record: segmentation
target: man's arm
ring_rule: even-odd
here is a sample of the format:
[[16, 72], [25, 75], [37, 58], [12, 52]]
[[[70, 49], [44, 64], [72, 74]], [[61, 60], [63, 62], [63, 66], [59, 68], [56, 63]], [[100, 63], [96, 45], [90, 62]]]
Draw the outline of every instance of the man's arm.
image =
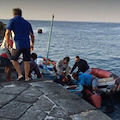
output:
[[34, 41], [34, 35], [32, 34], [30, 34], [31, 39], [30, 48], [31, 46], [31, 51], [33, 51]]
[[60, 68], [61, 64], [62, 64], [62, 60], [59, 60], [58, 62], [57, 60], [56, 67], [57, 72], [62, 72]]
[[10, 47], [9, 42], [9, 41], [11, 33], [12, 32], [8, 29], [6, 29], [5, 35], [6, 45], [6, 46], [9, 50], [9, 45]]
[[36, 65], [33, 69], [38, 78], [41, 78], [42, 76], [42, 75], [39, 70], [38, 66]]
[[70, 74], [74, 71], [77, 66], [77, 64], [75, 63], [70, 73]]

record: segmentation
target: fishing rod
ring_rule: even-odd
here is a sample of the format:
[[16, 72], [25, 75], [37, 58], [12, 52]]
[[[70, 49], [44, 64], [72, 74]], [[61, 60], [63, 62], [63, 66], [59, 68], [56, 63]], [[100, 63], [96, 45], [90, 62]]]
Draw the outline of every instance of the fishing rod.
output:
[[53, 13], [52, 18], [50, 29], [48, 42], [47, 49], [47, 54], [46, 61], [46, 65], [47, 67], [48, 55], [49, 57], [50, 44], [51, 40], [52, 30], [54, 18], [54, 14]]

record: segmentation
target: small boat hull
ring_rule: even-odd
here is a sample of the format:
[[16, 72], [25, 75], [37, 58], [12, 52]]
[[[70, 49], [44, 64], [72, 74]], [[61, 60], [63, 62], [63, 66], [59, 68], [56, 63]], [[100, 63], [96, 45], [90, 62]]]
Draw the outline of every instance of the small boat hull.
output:
[[101, 95], [100, 95], [96, 93], [93, 94], [90, 90], [85, 88], [83, 92], [84, 93], [86, 94], [87, 99], [89, 99], [89, 102], [95, 106], [96, 108], [100, 108], [101, 107], [102, 99]]
[[[120, 83], [120, 77], [113, 73], [102, 69], [96, 68], [92, 68], [90, 75], [91, 74], [97, 77], [98, 77], [98, 86], [99, 90], [105, 93], [105, 94], [109, 94], [113, 93], [112, 94], [117, 92], [120, 91], [119, 87]], [[102, 99], [101, 95], [95, 93], [95, 94], [88, 88], [89, 89], [85, 88], [84, 89], [84, 93], [87, 98], [91, 104], [92, 103], [96, 108], [100, 108], [101, 107]]]
[[[108, 88], [110, 92], [116, 92], [120, 90], [120, 89], [116, 89], [115, 91], [114, 86], [115, 86], [120, 83], [120, 77], [113, 73], [102, 69], [96, 68], [92, 68], [90, 75], [91, 74], [97, 77], [98, 77], [98, 88], [101, 90], [103, 90], [103, 92], [108, 92]], [[113, 86], [113, 88], [109, 87], [109, 86]], [[109, 89], [111, 88], [111, 90]]]

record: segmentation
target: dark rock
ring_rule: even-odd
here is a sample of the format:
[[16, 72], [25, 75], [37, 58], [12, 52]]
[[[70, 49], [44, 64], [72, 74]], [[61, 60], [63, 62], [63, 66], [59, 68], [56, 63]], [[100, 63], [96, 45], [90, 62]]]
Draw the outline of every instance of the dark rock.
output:
[[38, 29], [38, 33], [42, 33], [42, 29]]
[[44, 111], [50, 111], [54, 105], [51, 101], [44, 96], [41, 96], [43, 97], [39, 97], [41, 98], [35, 103], [33, 107], [34, 107], [39, 110]]
[[2, 94], [0, 92], [0, 107], [1, 107], [6, 104], [7, 104], [17, 96], [14, 95]]
[[11, 119], [0, 118], [0, 120], [9, 120]]
[[4, 24], [0, 21], [0, 29], [1, 31], [4, 27]]
[[77, 114], [81, 112], [93, 109], [95, 109], [94, 107], [85, 101], [81, 98], [76, 95], [71, 93], [66, 93], [68, 94], [64, 93], [60, 93], [62, 94], [50, 94], [46, 96], [53, 101], [57, 106], [61, 106], [59, 107], [63, 109], [61, 110], [63, 110], [67, 113], [69, 114], [67, 115], [73, 114]]
[[52, 112], [51, 110], [49, 116], [62, 118], [66, 118], [68, 120], [68, 116], [69, 117], [66, 112], [62, 110], [62, 109], [58, 107], [54, 107], [52, 110]]
[[16, 95], [21, 93], [27, 89], [27, 87], [25, 87], [17, 86], [13, 84], [14, 85], [10, 85], [4, 86], [1, 90], [0, 88], [0, 93], [3, 93]]
[[44, 120], [44, 118], [45, 118], [47, 114], [43, 111], [39, 110], [41, 109], [36, 109], [32, 107], [18, 120]]
[[17, 119], [21, 116], [30, 108], [32, 104], [28, 103], [19, 102], [13, 101], [11, 102], [3, 107], [3, 108], [0, 109], [0, 117], [3, 117], [7, 119], [7, 118], [10, 119]]
[[35, 97], [38, 97], [42, 95], [43, 93], [34, 87], [30, 87], [25, 91], [20, 95]]
[[35, 103], [38, 99], [37, 97], [28, 96], [22, 95], [21, 95], [17, 96], [18, 97], [14, 100], [21, 102], [31, 103]]
[[110, 118], [106, 115], [101, 112], [101, 111], [96, 110], [92, 110], [90, 111], [82, 112], [81, 114], [71, 115], [72, 120], [111, 120], [111, 118]]
[[0, 39], [2, 39], [4, 37], [5, 33], [5, 26], [0, 20]]
[[40, 83], [40, 84], [36, 82], [37, 83], [31, 83], [32, 86], [36, 87], [41, 91], [46, 94], [53, 94], [66, 93], [66, 94], [70, 92], [69, 91], [65, 89], [63, 89], [63, 87], [54, 82], [44, 82]]

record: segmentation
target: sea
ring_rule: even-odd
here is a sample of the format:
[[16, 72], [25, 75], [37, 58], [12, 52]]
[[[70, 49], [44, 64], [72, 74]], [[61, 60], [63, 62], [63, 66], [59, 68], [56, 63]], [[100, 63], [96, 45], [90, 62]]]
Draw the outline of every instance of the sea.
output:
[[[116, 23], [90, 22], [79, 22], [59, 21], [53, 21], [52, 33], [51, 34], [51, 39], [50, 39], [51, 21], [47, 21], [29, 20], [32, 26], [34, 32], [35, 38], [34, 52], [41, 56], [46, 57], [47, 56], [48, 48], [48, 41], [50, 40], [50, 45], [49, 54], [48, 58], [52, 60], [57, 61], [64, 58], [65, 56], [69, 56], [70, 58], [70, 65], [71, 67], [74, 63], [75, 56], [80, 56], [81, 59], [85, 59], [88, 62], [89, 66], [93, 68], [93, 67], [102, 69], [110, 71], [120, 76], [120, 23]], [[120, 120], [120, 103], [119, 103], [115, 105], [115, 110], [112, 114], [107, 114], [114, 120]], [[6, 20], [0, 19], [3, 23], [7, 24], [9, 20]], [[41, 34], [37, 33], [38, 29], [42, 29], [43, 33]]]

